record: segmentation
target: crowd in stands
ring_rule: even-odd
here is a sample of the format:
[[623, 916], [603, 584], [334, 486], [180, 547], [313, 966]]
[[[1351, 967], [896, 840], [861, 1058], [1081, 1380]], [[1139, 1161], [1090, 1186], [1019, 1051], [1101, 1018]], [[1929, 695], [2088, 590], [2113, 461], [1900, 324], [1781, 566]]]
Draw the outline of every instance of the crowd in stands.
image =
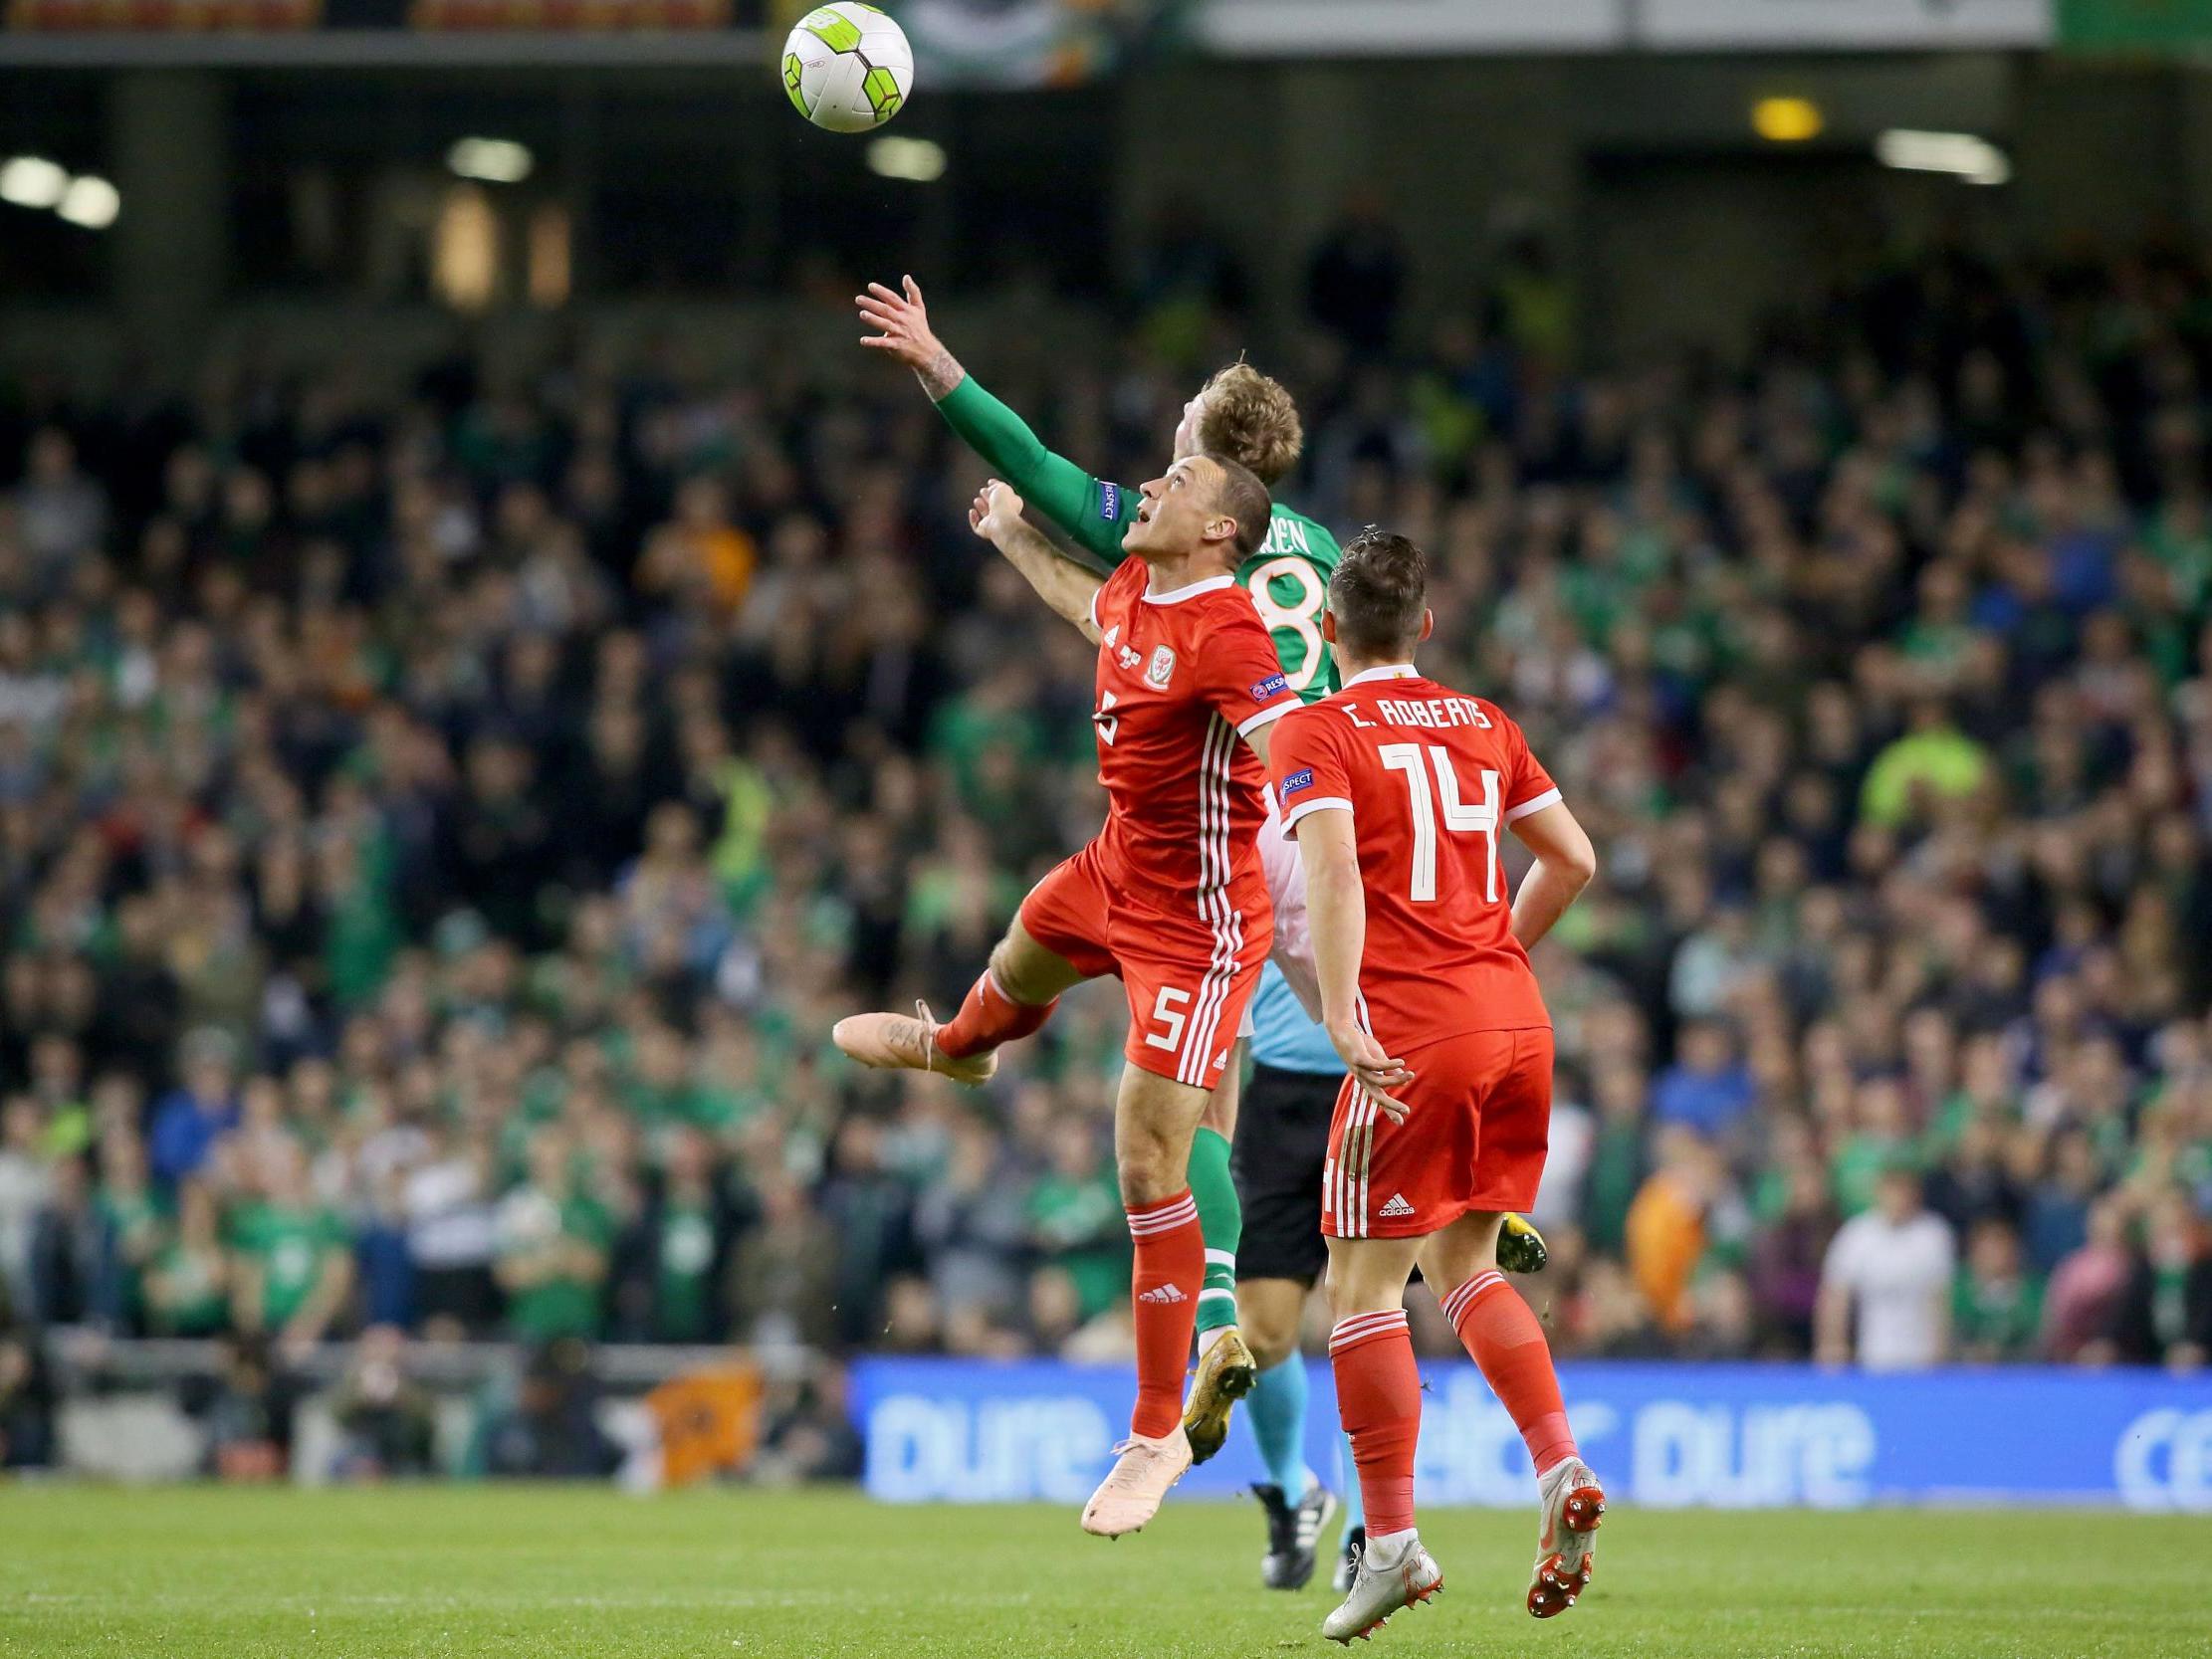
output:
[[[386, 394], [357, 364], [263, 378], [237, 362], [174, 401], [132, 387], [92, 403], [26, 384], [0, 392], [0, 1426], [40, 1382], [40, 1330], [259, 1338], [282, 1353], [378, 1326], [424, 1335], [1099, 1356], [1125, 1352], [1128, 1245], [1107, 1133], [1123, 1011], [1111, 986], [1081, 993], [981, 1092], [847, 1068], [826, 1038], [843, 1012], [959, 996], [1030, 880], [1095, 827], [1089, 649], [965, 529], [978, 475], [911, 381], [869, 363], [816, 374], [766, 345], [746, 374], [706, 375], [673, 344], [616, 368], [568, 357], [494, 379], [460, 353]], [[1768, 333], [1746, 371], [1571, 367], [1540, 272], [1437, 322], [1366, 315], [1317, 268], [1318, 325], [1276, 363], [1308, 414], [1308, 459], [1283, 494], [1339, 528], [1387, 521], [1432, 549], [1438, 622], [1429, 669], [1514, 712], [1602, 850], [1601, 878], [1538, 955], [1562, 1056], [1542, 1222], [1554, 1265], [1526, 1285], [1562, 1354], [1798, 1355], [2203, 1363], [2212, 1340], [2212, 296], [2201, 269], [2148, 257], [2093, 269], [1992, 268], [1951, 250], [1899, 265]], [[1156, 472], [1202, 358], [1064, 361], [978, 337], [961, 354], [1064, 451], [1127, 480]]]

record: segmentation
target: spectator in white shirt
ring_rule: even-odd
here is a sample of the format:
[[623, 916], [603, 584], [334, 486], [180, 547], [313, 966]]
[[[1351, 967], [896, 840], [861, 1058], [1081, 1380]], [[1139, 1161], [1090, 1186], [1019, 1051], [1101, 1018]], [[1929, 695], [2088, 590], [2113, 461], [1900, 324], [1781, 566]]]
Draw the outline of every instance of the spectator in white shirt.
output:
[[1949, 1346], [1949, 1306], [1957, 1249], [1950, 1224], [1923, 1206], [1919, 1176], [1911, 1168], [1896, 1164], [1880, 1175], [1875, 1207], [1849, 1220], [1836, 1234], [1825, 1257], [1817, 1313], [1819, 1358], [1833, 1365], [1855, 1361], [1869, 1370], [1899, 1370], [1933, 1366], [1946, 1356]]

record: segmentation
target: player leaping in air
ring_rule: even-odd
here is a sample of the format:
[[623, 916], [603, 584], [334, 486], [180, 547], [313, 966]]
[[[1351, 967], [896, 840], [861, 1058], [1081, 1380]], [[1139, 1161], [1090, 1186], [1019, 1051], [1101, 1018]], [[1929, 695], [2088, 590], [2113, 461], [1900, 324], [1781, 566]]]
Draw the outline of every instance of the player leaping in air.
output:
[[[1270, 1526], [1262, 1581], [1292, 1590], [1306, 1584], [1335, 1500], [1304, 1462], [1307, 1373], [1296, 1349], [1304, 1304], [1324, 1265], [1318, 1205], [1328, 1122], [1343, 1069], [1320, 1026], [1295, 854], [1272, 812], [1261, 833], [1261, 853], [1275, 910], [1276, 945], [1251, 1006], [1252, 1076], [1239, 1114], [1239, 1065], [1228, 1066], [1196, 1136], [1189, 1173], [1209, 1254], [1198, 1318], [1200, 1364], [1184, 1414], [1197, 1462], [1211, 1457], [1225, 1439], [1231, 1402], [1249, 1390], [1251, 1425], [1270, 1479], [1257, 1490]], [[1100, 570], [1118, 566], [1137, 495], [1046, 449], [1024, 422], [976, 381], [933, 332], [919, 286], [907, 277], [901, 294], [877, 284], [856, 301], [863, 321], [877, 331], [863, 341], [911, 367], [949, 425]], [[1335, 689], [1335, 674], [1318, 628], [1330, 574], [1341, 553], [1335, 537], [1319, 522], [1276, 502], [1265, 538], [1235, 572], [1271, 633], [1289, 687], [1309, 703]], [[1176, 459], [1203, 452], [1238, 462], [1271, 488], [1298, 463], [1304, 436], [1295, 403], [1279, 383], [1240, 361], [1213, 376], [1186, 405], [1174, 435]], [[1517, 1216], [1508, 1218], [1499, 1254], [1508, 1271], [1533, 1272], [1544, 1264], [1542, 1237]], [[1348, 1551], [1360, 1528], [1356, 1494], [1346, 1516]]]
[[[1588, 1583], [1605, 1496], [1575, 1445], [1541, 1325], [1497, 1269], [1495, 1250], [1503, 1213], [1533, 1202], [1546, 1155], [1553, 1062], [1551, 1021], [1525, 952], [1550, 930], [1595, 872], [1592, 845], [1513, 722], [1494, 706], [1421, 676], [1412, 658], [1431, 630], [1423, 553], [1404, 537], [1371, 530], [1351, 544], [1333, 575], [1324, 627], [1344, 683], [1338, 693], [1281, 721], [1272, 743], [1272, 776], [1303, 867], [1326, 1029], [1349, 1071], [1332, 1122], [1322, 1203], [1328, 1246], [1332, 1368], [1366, 1503], [1366, 1542], [1345, 1601], [1321, 1625], [1324, 1635], [1346, 1643], [1440, 1588], [1442, 1574], [1415, 1532], [1414, 1474], [1422, 1395], [1403, 1299], [1415, 1265], [1523, 1436], [1537, 1472], [1541, 1534], [1526, 1606], [1538, 1618], [1564, 1611]], [[1500, 874], [1499, 836], [1510, 827], [1536, 858], [1515, 895]]]
[[1269, 945], [1272, 913], [1255, 843], [1265, 809], [1264, 760], [1269, 726], [1301, 705], [1278, 665], [1271, 640], [1233, 576], [1267, 531], [1266, 488], [1235, 462], [1190, 456], [1144, 487], [1123, 542], [1133, 556], [1104, 581], [1055, 555], [1041, 533], [1021, 520], [1021, 498], [995, 480], [978, 499], [971, 523], [1098, 646], [1092, 725], [1109, 814], [1099, 835], [1032, 889], [952, 1022], [882, 1013], [847, 1017], [832, 1032], [840, 1049], [866, 1065], [937, 1071], [973, 1086], [993, 1075], [997, 1046], [1040, 1029], [1061, 993], [1081, 980], [1111, 973], [1124, 980], [1131, 1019], [1115, 1113], [1115, 1160], [1135, 1247], [1133, 1303], [1139, 1382], [1130, 1435], [1081, 1518], [1086, 1531], [1112, 1537], [1143, 1527], [1194, 1458], [1182, 1419], [1183, 1383], [1208, 1260], [1188, 1171], [1195, 1135], [1210, 1092], [1222, 1074]]

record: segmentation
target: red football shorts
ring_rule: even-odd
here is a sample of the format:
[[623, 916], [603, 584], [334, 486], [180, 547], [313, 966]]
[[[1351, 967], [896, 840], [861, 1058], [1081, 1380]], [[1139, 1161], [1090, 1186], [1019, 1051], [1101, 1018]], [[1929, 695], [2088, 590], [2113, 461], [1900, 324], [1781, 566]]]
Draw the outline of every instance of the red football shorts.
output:
[[1197, 894], [1179, 907], [1121, 883], [1093, 842], [1049, 872], [1026, 897], [1019, 910], [1020, 925], [1038, 943], [1069, 961], [1088, 978], [1113, 974], [1123, 979], [1132, 1018], [1124, 1056], [1137, 1068], [1211, 1091], [1221, 1076], [1271, 943], [1271, 915], [1264, 883], [1256, 876], [1233, 885], [1210, 917], [1203, 915]]
[[1533, 1206], [1547, 1150], [1554, 1053], [1553, 1030], [1538, 1028], [1466, 1033], [1423, 1046], [1400, 1056], [1417, 1079], [1395, 1096], [1411, 1108], [1403, 1123], [1394, 1123], [1347, 1078], [1334, 1110], [1324, 1175], [1321, 1231], [1332, 1237], [1408, 1237], [1437, 1232], [1469, 1211], [1522, 1211]]

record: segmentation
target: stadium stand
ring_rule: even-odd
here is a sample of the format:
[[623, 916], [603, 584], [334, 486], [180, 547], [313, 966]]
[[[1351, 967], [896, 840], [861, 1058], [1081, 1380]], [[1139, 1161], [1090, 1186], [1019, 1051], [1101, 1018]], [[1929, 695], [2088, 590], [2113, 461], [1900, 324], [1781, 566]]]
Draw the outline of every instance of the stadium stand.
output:
[[[610, 369], [558, 352], [518, 380], [449, 356], [388, 397], [346, 367], [261, 378], [240, 362], [175, 402], [128, 390], [89, 405], [28, 387], [0, 415], [0, 1419], [11, 1458], [39, 1461], [44, 1330], [264, 1341], [289, 1356], [373, 1326], [456, 1337], [1111, 1357], [1126, 1351], [1127, 1241], [1107, 1141], [1117, 999], [1082, 996], [983, 1094], [854, 1074], [826, 1040], [838, 1013], [957, 992], [1032, 876], [1093, 824], [1087, 648], [969, 536], [959, 513], [980, 476], [906, 380], [691, 374], [677, 352]], [[1339, 528], [1385, 520], [1436, 551], [1438, 672], [1513, 709], [1604, 851], [1602, 878], [1539, 959], [1564, 1062], [1542, 1220], [1554, 1266], [1530, 1285], [1562, 1354], [1798, 1355], [1836, 1347], [1820, 1302], [1864, 1289], [1838, 1228], [1913, 1230], [1953, 1310], [1912, 1356], [2203, 1362], [2212, 1339], [2212, 280], [2180, 259], [2043, 270], [1930, 254], [1775, 324], [1744, 375], [1683, 359], [1601, 374], [1569, 370], [1541, 274], [1522, 274], [1417, 342], [1340, 278], [1349, 231], [1315, 262], [1316, 336], [1284, 365], [1308, 412], [1308, 463], [1285, 495]], [[1083, 374], [995, 386], [1070, 454], [1150, 477], [1195, 373], [1096, 359]]]

